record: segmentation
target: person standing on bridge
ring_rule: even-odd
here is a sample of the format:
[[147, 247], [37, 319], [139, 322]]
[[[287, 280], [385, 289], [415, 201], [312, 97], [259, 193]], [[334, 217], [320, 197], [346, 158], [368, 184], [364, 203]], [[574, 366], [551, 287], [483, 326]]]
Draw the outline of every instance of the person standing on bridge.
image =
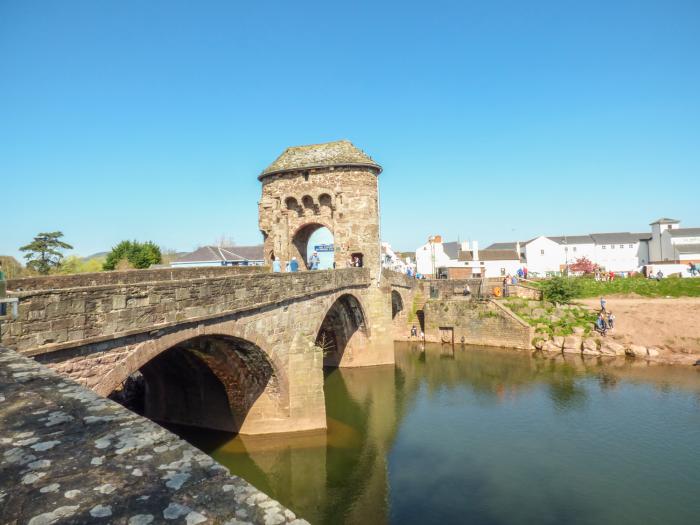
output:
[[296, 257], [292, 257], [292, 259], [290, 263], [290, 272], [297, 272], [299, 268], [299, 265], [297, 260]]
[[281, 264], [279, 260], [280, 259], [275, 258], [272, 262], [272, 272], [275, 273], [280, 273], [281, 271]]
[[313, 252], [310, 258], [309, 257], [308, 265], [310, 270], [318, 270], [319, 268], [320, 263], [320, 259], [317, 253], [318, 252]]

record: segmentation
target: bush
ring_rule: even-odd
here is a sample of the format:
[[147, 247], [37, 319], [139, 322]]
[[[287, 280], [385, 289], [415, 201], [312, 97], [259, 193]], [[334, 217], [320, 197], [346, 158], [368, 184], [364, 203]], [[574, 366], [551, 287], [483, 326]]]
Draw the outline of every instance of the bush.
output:
[[570, 304], [574, 298], [579, 294], [579, 281], [576, 279], [571, 279], [563, 277], [554, 277], [542, 282], [541, 286], [543, 293], [543, 298], [548, 301], [561, 304]]
[[123, 241], [116, 245], [107, 256], [103, 268], [106, 270], [113, 270], [117, 268], [129, 267], [142, 269], [147, 268], [154, 264], [159, 264], [162, 259], [160, 248], [154, 243], [149, 241], [144, 243], [136, 241]]

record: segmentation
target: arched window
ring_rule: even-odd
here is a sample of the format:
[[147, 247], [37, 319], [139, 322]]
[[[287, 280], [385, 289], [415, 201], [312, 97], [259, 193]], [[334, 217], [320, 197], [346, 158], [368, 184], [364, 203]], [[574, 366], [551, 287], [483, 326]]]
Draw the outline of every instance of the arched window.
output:
[[314, 206], [313, 198], [309, 195], [305, 195], [302, 199], [302, 203], [305, 208], [313, 208]]
[[330, 207], [332, 204], [332, 199], [330, 195], [326, 193], [324, 193], [319, 196], [319, 203], [321, 206], [325, 206]]

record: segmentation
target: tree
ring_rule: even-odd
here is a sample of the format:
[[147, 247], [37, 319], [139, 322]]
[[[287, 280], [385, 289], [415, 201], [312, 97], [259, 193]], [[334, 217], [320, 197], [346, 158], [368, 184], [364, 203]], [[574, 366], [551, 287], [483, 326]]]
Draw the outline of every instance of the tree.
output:
[[568, 304], [578, 295], [580, 289], [579, 282], [575, 279], [571, 279], [563, 277], [553, 277], [542, 282], [541, 287], [544, 299], [553, 303]]
[[25, 271], [21, 264], [13, 257], [0, 255], [0, 262], [2, 265], [2, 271], [4, 272], [6, 280], [13, 279], [25, 276]]
[[573, 263], [569, 266], [569, 270], [573, 272], [580, 272], [585, 274], [589, 274], [593, 273], [598, 269], [598, 265], [594, 263], [584, 256], [579, 258]]
[[96, 258], [84, 259], [77, 256], [68, 256], [63, 261], [58, 271], [61, 274], [91, 273], [103, 271], [102, 270], [105, 258]]
[[43, 275], [47, 275], [53, 268], [58, 268], [61, 264], [63, 256], [60, 250], [65, 249], [72, 249], [72, 246], [60, 240], [63, 235], [59, 230], [55, 232], [40, 233], [34, 238], [33, 242], [20, 248], [20, 251], [27, 252], [24, 257], [28, 260], [26, 267]]
[[142, 243], [134, 240], [135, 241], [123, 241], [113, 248], [107, 256], [103, 266], [104, 270], [109, 270], [129, 268], [136, 268], [140, 269], [147, 268], [154, 264], [159, 264], [162, 259], [160, 248], [154, 243], [150, 241]]

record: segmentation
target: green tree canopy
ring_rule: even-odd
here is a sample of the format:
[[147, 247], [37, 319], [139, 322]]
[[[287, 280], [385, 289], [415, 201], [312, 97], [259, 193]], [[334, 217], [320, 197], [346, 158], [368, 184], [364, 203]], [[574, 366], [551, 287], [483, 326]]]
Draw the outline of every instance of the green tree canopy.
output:
[[59, 230], [54, 232], [39, 233], [31, 243], [20, 248], [20, 251], [27, 252], [24, 256], [27, 261], [27, 268], [31, 269], [43, 275], [47, 275], [53, 268], [58, 268], [61, 264], [63, 257], [61, 250], [74, 248], [72, 246], [60, 240], [63, 235]]
[[142, 243], [137, 241], [127, 241], [120, 242], [117, 246], [113, 247], [111, 251], [107, 256], [103, 266], [104, 270], [113, 270], [118, 268], [124, 267], [123, 262], [128, 262], [128, 267], [137, 268], [147, 268], [154, 264], [159, 264], [162, 259], [160, 248], [154, 243], [150, 241]]
[[86, 259], [76, 256], [68, 256], [63, 261], [57, 273], [64, 274], [89, 273], [102, 271], [105, 257]]
[[542, 282], [541, 287], [544, 299], [551, 302], [563, 304], [569, 304], [578, 294], [580, 290], [580, 285], [578, 280], [564, 277], [553, 277]]

